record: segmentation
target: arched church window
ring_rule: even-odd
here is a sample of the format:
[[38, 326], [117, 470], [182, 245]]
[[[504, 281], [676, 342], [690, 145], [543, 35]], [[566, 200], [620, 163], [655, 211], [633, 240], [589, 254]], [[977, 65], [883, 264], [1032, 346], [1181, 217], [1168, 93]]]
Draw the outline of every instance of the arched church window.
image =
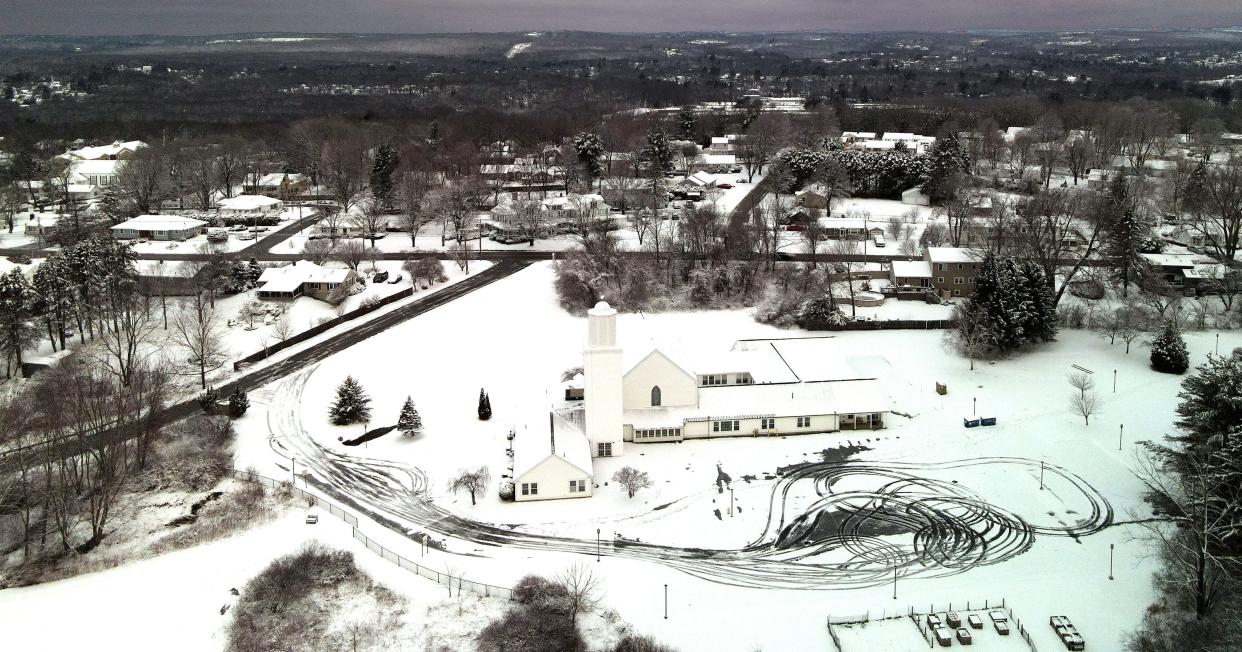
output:
[[662, 402], [662, 398], [660, 386], [652, 386], [651, 393], [651, 406], [661, 406]]

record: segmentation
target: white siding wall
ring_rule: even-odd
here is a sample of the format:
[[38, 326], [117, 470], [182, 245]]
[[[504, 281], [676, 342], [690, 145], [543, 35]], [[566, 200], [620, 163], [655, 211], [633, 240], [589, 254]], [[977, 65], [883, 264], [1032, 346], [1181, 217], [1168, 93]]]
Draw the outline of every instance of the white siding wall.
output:
[[753, 436], [757, 431], [759, 435], [772, 434], [780, 435], [789, 434], [803, 434], [819, 432], [828, 432], [838, 430], [837, 416], [833, 414], [810, 415], [810, 426], [798, 427], [798, 416], [774, 417], [775, 425], [774, 432], [761, 429], [761, 418], [737, 419], [739, 427], [737, 431], [723, 432], [713, 432], [713, 422], [721, 419], [687, 422], [683, 428], [683, 438], [703, 438], [737, 436]]
[[653, 386], [659, 386], [661, 390], [661, 406], [666, 407], [694, 406], [698, 404], [698, 393], [697, 378], [690, 375], [662, 354], [657, 351], [647, 357], [626, 373], [623, 382], [624, 408], [629, 409], [651, 408], [651, 390]]
[[[588, 497], [592, 495], [592, 477], [558, 456], [553, 455], [518, 477], [515, 482], [515, 500], [519, 502], [541, 500]], [[585, 480], [586, 492], [569, 493], [570, 480]], [[538, 495], [522, 495], [522, 483], [538, 483]]]

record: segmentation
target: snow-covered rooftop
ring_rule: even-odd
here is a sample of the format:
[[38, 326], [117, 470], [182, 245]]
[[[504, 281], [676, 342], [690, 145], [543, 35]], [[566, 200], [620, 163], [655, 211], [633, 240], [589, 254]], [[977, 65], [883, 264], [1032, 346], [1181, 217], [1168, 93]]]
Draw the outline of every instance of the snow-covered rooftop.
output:
[[881, 383], [874, 380], [849, 380], [847, 381], [799, 382], [751, 385], [734, 385], [703, 387], [699, 389], [699, 402], [697, 406], [634, 409], [624, 411], [623, 421], [637, 428], [674, 426], [685, 421], [698, 421], [747, 418], [766, 416], [803, 416], [825, 414], [856, 414], [890, 411], [890, 400]]
[[934, 263], [973, 263], [980, 261], [980, 257], [973, 249], [958, 247], [928, 247], [927, 250], [930, 261]]
[[932, 272], [930, 263], [924, 260], [917, 260], [915, 261], [892, 261], [892, 272], [894, 277], [905, 278], [931, 278]]
[[68, 158], [83, 160], [98, 160], [114, 158], [126, 152], [131, 153], [148, 146], [144, 141], [116, 141], [110, 144], [101, 146], [91, 146], [69, 151], [64, 156]]
[[588, 475], [592, 475], [592, 464], [589, 444], [585, 436], [574, 424], [558, 415], [550, 412], [550, 423], [543, 425], [536, 422], [515, 433], [515, 439], [513, 443], [514, 457], [514, 475], [515, 479], [529, 471], [552, 455], [560, 457]]
[[110, 227], [114, 230], [170, 231], [175, 230], [185, 230], [204, 226], [208, 224], [203, 220], [176, 215], [140, 215]]
[[274, 198], [261, 195], [240, 195], [233, 197], [220, 200], [219, 205], [220, 209], [240, 211], [266, 210], [281, 203], [279, 199]]

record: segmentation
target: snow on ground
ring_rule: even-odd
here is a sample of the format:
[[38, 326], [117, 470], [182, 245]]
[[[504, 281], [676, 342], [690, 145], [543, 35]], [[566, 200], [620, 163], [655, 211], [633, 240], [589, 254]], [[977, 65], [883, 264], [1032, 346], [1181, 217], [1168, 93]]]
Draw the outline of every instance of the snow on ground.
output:
[[[451, 496], [444, 487], [458, 469], [487, 464], [497, 479], [505, 467], [505, 433], [511, 428], [541, 427], [556, 396], [560, 371], [581, 364], [584, 321], [555, 306], [550, 265], [536, 265], [331, 357], [312, 369], [251, 394], [253, 418], [240, 425], [239, 463], [270, 474], [287, 472], [286, 460], [273, 453], [272, 443], [305, 435], [317, 444], [360, 460], [390, 460], [424, 470], [426, 491], [437, 506], [478, 521], [503, 524], [517, 532], [553, 534], [582, 541], [581, 554], [511, 547], [499, 548], [446, 537], [447, 554], [473, 580], [504, 585], [529, 572], [552, 573], [585, 559], [596, 535], [670, 545], [738, 549], [763, 533], [778, 467], [821, 459], [821, 452], [853, 443], [871, 448], [858, 456], [863, 467], [904, 469], [906, 474], [960, 489], [1049, 532], [1084, 527], [1092, 533], [1072, 537], [1038, 533], [1024, 551], [961, 572], [931, 567], [903, 573], [895, 604], [887, 584], [819, 591], [744, 588], [724, 579], [692, 577], [666, 564], [608, 549], [598, 567], [608, 578], [608, 596], [636, 626], [685, 649], [809, 649], [825, 642], [824, 616], [830, 612], [1005, 597], [1022, 617], [1038, 624], [1051, 615], [1069, 615], [1090, 643], [1108, 650], [1137, 622], [1153, 595], [1148, 579], [1153, 567], [1133, 527], [1115, 526], [1096, 531], [1090, 523], [1131, 521], [1149, 514], [1130, 466], [1136, 440], [1159, 437], [1170, 430], [1179, 377], [1155, 374], [1139, 347], [1128, 356], [1090, 333], [1067, 330], [1055, 342], [1010, 360], [979, 364], [972, 373], [966, 360], [943, 350], [941, 331], [844, 332], [813, 340], [796, 364], [831, 375], [830, 361], [843, 359], [885, 381], [901, 416], [892, 416], [889, 430], [755, 440], [749, 438], [628, 446], [625, 457], [595, 461], [596, 494], [591, 499], [505, 504], [495, 497], [495, 481], [475, 507], [466, 495]], [[737, 338], [802, 336], [757, 324], [746, 311], [621, 315], [620, 344], [635, 351], [669, 338], [725, 347]], [[361, 427], [330, 427], [325, 412], [336, 387], [347, 373], [358, 378], [373, 398], [372, 427], [394, 424], [402, 400], [411, 395], [422, 414], [427, 432], [413, 440], [394, 434], [372, 441], [362, 450], [341, 447], [337, 440], [358, 435]], [[1069, 412], [1066, 376], [1072, 363], [1093, 369], [1105, 406], [1088, 427]], [[656, 486], [631, 500], [608, 481], [615, 469], [627, 464], [649, 472]], [[370, 524], [367, 534], [414, 556], [418, 547], [398, 534]], [[476, 421], [475, 408], [480, 386], [490, 393], [495, 415], [490, 422]], [[1212, 333], [1188, 333], [1189, 348], [1198, 361], [1212, 346]], [[794, 518], [814, 495], [796, 487], [782, 508]], [[964, 430], [961, 418], [974, 413], [999, 418], [997, 427]], [[733, 478], [734, 516], [728, 514], [729, 492], [716, 489], [717, 466]], [[859, 472], [845, 477], [849, 487], [872, 487], [886, 478]], [[1108, 544], [1116, 544], [1116, 581], [1107, 580]], [[662, 619], [664, 583], [670, 584], [670, 620]], [[1224, 332], [1222, 350], [1242, 344], [1237, 332]], [[1128, 423], [1121, 451], [1117, 450], [1118, 425]], [[1040, 486], [1040, 462], [1055, 468]], [[947, 397], [934, 393], [936, 381], [949, 385]], [[1111, 392], [1111, 370], [1118, 370], [1117, 394]], [[906, 534], [879, 537], [898, 544]], [[402, 519], [382, 501], [380, 510]]]

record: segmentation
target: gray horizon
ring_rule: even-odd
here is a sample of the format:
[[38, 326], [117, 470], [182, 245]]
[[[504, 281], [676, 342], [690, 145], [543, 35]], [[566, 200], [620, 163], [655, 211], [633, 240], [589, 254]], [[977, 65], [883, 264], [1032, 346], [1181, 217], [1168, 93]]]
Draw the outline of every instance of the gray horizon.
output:
[[1164, 29], [1226, 27], [1242, 24], [1242, 3], [1238, 0], [1187, 0], [1175, 4], [1150, 0], [1032, 0], [1028, 1], [930, 0], [700, 0], [673, 5], [664, 0], [633, 0], [623, 3], [600, 0], [364, 0], [346, 4], [324, 0], [166, 0], [99, 0], [91, 4], [75, 0], [2, 0], [0, 14], [6, 17], [0, 33], [11, 35], [101, 36], [142, 34], [184, 36], [266, 32], [408, 34], [561, 30], [627, 33], [809, 31], [860, 32], [942, 32], [976, 30]]

